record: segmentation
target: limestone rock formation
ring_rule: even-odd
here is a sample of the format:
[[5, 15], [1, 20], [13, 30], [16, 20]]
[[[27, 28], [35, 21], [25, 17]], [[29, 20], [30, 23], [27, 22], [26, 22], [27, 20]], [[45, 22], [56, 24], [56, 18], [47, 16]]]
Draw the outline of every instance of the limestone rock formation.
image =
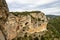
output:
[[[6, 37], [5, 33], [5, 29], [4, 25], [7, 19], [9, 10], [8, 11], [8, 7], [5, 0], [0, 0], [0, 29], [1, 33], [0, 31], [0, 36], [1, 40], [2, 40], [1, 36], [2, 37], [5, 38], [5, 40], [6, 40]], [[3, 37], [3, 36], [4, 36], [5, 37]]]
[[6, 20], [8, 16], [8, 13], [9, 11], [6, 3], [5, 0], [0, 0], [0, 25], [2, 25]]
[[39, 33], [39, 35], [41, 31], [42, 32], [48, 30], [46, 29], [48, 21], [47, 20], [46, 15], [45, 17], [44, 13], [40, 12], [39, 13], [35, 13], [29, 12], [31, 13], [26, 14], [28, 13], [24, 14], [25, 13], [21, 14], [20, 12], [20, 15], [16, 16], [11, 13], [9, 14], [8, 19], [5, 24], [7, 33], [8, 34], [8, 38], [11, 39], [15, 38], [16, 37], [24, 37], [24, 36], [26, 33], [28, 37], [29, 36], [32, 34]]
[[[6, 0], [0, 0], [0, 29], [2, 34], [1, 35], [3, 34], [3, 35], [5, 39], [6, 40], [11, 40], [16, 37], [21, 37], [28, 36], [29, 37], [31, 35], [35, 35], [33, 34], [37, 35], [43, 35], [41, 34], [40, 33], [47, 30], [46, 28], [47, 26], [48, 21], [47, 20], [46, 15], [45, 17], [44, 13], [40, 12], [35, 12], [23, 13], [24, 14], [21, 13], [17, 16], [16, 16], [11, 13], [8, 15], [9, 12], [8, 7], [5, 1]], [[37, 34], [37, 33], [38, 33], [39, 34]], [[0, 36], [0, 37], [1, 37], [2, 36]], [[2, 40], [2, 39], [1, 38], [1, 40]]]

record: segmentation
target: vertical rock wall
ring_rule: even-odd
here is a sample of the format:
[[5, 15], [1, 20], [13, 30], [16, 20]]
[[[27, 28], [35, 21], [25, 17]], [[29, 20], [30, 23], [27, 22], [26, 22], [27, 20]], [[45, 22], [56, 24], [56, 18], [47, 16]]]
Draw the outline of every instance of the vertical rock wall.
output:
[[[37, 35], [39, 34], [40, 36], [40, 32], [46, 31], [48, 29], [46, 29], [48, 21], [47, 20], [46, 15], [45, 17], [44, 13], [40, 12], [38, 13], [29, 13], [25, 15], [24, 16], [24, 12], [21, 16], [21, 14], [18, 16], [16, 16], [12, 14], [9, 15], [7, 20], [5, 24], [7, 33], [8, 33], [8, 38], [11, 39], [15, 38], [16, 37], [22, 37], [22, 38], [26, 35], [29, 37], [31, 34], [33, 37], [34, 34]], [[43, 34], [43, 33], [42, 32], [42, 34]]]
[[[0, 30], [2, 34], [0, 34], [0, 38], [2, 36], [4, 36], [5, 40], [6, 40], [5, 28], [4, 25], [8, 17], [8, 13], [9, 13], [8, 7], [5, 0], [0, 0]], [[3, 39], [2, 37], [1, 40]]]
[[[38, 35], [39, 34], [40, 36], [40, 32], [46, 31], [44, 30], [48, 30], [46, 28], [48, 22], [45, 15], [43, 15], [45, 14], [41, 12], [35, 13], [37, 12], [31, 12], [27, 14], [27, 12], [24, 16], [24, 13], [19, 15], [20, 16], [16, 16], [12, 14], [9, 14], [8, 16], [9, 10], [5, 0], [0, 0], [0, 29], [2, 34], [0, 34], [4, 36], [2, 37], [6, 39], [4, 40], [12, 40], [13, 38], [20, 37], [28, 36], [28, 38], [31, 34], [33, 37], [34, 33], [36, 35]], [[36, 34], [36, 33], [37, 33], [38, 34]], [[1, 37], [1, 36], [0, 35], [0, 37]], [[2, 39], [1, 38], [1, 40], [2, 40]]]

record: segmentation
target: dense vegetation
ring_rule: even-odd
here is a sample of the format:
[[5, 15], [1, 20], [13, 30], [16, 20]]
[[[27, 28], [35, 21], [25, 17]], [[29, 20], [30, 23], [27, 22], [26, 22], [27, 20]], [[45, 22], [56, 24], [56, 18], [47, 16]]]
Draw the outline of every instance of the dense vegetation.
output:
[[53, 18], [50, 17], [50, 18], [47, 28], [48, 30], [44, 36], [43, 34], [43, 40], [60, 40], [60, 32], [59, 34], [60, 30], [59, 32], [60, 28], [60, 16], [56, 16]]
[[40, 13], [42, 11], [31, 11], [29, 12], [27, 11], [23, 12], [9, 12], [11, 13], [15, 15], [15, 16], [22, 15], [27, 15], [31, 13]]
[[50, 24], [54, 27], [55, 27], [58, 32], [60, 32], [60, 16], [56, 16], [56, 17], [50, 20], [49, 23]]

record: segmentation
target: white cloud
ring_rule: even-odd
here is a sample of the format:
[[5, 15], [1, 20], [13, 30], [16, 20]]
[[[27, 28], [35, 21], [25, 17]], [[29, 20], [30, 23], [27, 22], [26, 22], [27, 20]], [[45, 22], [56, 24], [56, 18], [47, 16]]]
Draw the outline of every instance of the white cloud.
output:
[[[53, 3], [59, 0], [6, 0], [8, 4], [10, 11], [29, 11], [36, 10], [40, 10], [46, 14], [49, 14], [60, 15], [60, 11], [59, 2], [57, 6], [56, 4], [50, 5], [53, 6], [49, 8], [49, 7], [45, 9], [38, 8], [34, 8], [39, 5], [39, 6], [42, 5]], [[20, 6], [19, 7], [19, 8], [16, 7]], [[17, 6], [17, 4], [18, 4], [18, 5]], [[21, 6], [22, 5], [24, 6]], [[54, 7], [54, 5], [55, 5], [55, 6]]]
[[[27, 7], [27, 8], [30, 7], [28, 8], [33, 8], [39, 5], [49, 4], [50, 3], [58, 1], [56, 0], [6, 0], [8, 4], [12, 4], [7, 6], [14, 6], [12, 7], [19, 6], [14, 4], [17, 4], [22, 5], [23, 4], [24, 5], [28, 4]], [[24, 7], [25, 6], [23, 6], [23, 7]]]
[[30, 4], [37, 5], [41, 5], [53, 2], [58, 1], [56, 0], [6, 0], [8, 4], [9, 3], [12, 3], [13, 2], [21, 4]]
[[41, 11], [47, 14], [59, 15], [60, 15], [60, 7], [53, 7], [51, 8], [41, 9]]

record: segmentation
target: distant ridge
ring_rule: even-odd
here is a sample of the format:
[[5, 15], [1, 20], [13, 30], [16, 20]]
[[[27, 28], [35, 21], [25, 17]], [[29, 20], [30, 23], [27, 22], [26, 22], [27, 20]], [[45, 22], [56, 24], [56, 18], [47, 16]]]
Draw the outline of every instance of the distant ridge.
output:
[[47, 15], [45, 16], [52, 18], [54, 18], [58, 15]]

